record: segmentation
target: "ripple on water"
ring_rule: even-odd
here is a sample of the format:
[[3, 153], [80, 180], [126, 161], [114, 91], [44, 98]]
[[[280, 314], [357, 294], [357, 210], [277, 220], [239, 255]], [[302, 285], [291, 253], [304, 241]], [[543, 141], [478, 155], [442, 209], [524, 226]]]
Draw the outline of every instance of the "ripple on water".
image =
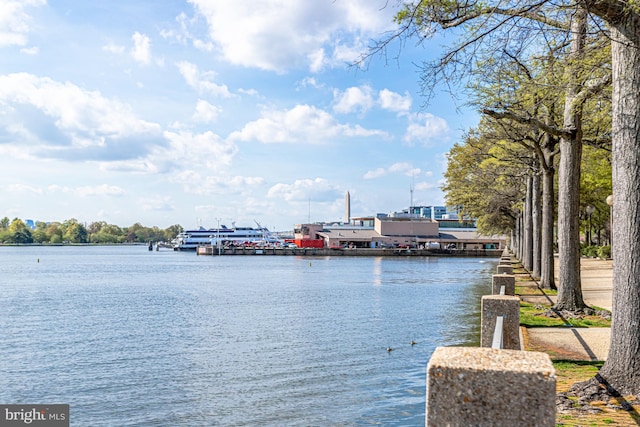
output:
[[291, 257], [197, 257], [192, 254], [147, 251], [139, 247], [65, 248], [0, 248], [0, 275], [4, 282], [0, 310], [0, 324], [4, 345], [0, 349], [0, 402], [59, 402], [71, 404], [72, 425], [178, 425], [424, 425], [425, 366], [435, 346], [464, 343], [476, 338], [480, 295], [486, 292], [496, 262], [479, 263], [477, 259], [329, 258], [310, 259]]

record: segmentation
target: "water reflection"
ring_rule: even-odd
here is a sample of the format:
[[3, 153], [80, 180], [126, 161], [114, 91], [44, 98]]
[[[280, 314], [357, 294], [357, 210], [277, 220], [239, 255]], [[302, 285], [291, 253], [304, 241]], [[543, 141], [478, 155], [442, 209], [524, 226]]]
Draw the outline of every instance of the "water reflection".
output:
[[[135, 248], [88, 248], [0, 248], [0, 276], [5, 279], [0, 307], [0, 325], [7, 345], [0, 347], [0, 402], [53, 401], [70, 403], [76, 425], [352, 425], [389, 424], [416, 425], [424, 423], [425, 365], [436, 346], [478, 343], [480, 298], [490, 287], [490, 276], [495, 264], [468, 258], [411, 258], [197, 257], [192, 254], [157, 253]], [[32, 262], [36, 254], [42, 259], [36, 270], [14, 268]]]

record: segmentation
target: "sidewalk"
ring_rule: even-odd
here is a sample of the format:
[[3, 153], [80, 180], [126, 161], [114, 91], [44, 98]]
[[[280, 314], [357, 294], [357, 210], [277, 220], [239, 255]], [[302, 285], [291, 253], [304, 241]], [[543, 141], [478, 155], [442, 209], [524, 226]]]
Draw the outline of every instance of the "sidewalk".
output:
[[[528, 348], [533, 350], [548, 352], [553, 359], [584, 360], [590, 361], [597, 360], [606, 360], [609, 348], [610, 336], [610, 328], [590, 328], [556, 327], [554, 328], [524, 328], [523, 334]], [[587, 258], [581, 258], [581, 279], [584, 301], [590, 306], [594, 306], [611, 310], [612, 304], [612, 261]], [[555, 304], [556, 296], [536, 297], [540, 302], [549, 303], [551, 300]], [[556, 272], [558, 271], [556, 258]], [[535, 303], [529, 298], [525, 299]]]

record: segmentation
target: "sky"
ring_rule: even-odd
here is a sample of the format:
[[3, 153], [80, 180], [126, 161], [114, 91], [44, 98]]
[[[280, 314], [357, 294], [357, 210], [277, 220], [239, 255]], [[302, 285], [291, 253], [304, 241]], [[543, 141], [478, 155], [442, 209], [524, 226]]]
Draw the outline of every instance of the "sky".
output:
[[355, 63], [374, 41], [394, 29], [395, 2], [384, 0], [0, 0], [0, 217], [55, 221], [74, 218], [87, 224], [98, 220], [124, 227], [136, 223], [164, 228], [177, 223], [184, 227], [255, 226], [257, 222], [273, 231], [290, 230], [298, 223], [344, 220], [345, 192], [350, 192], [352, 217], [399, 211], [413, 205], [443, 205], [441, 189], [447, 153], [464, 131], [476, 125], [478, 116], [440, 87], [428, 104], [421, 95], [418, 65], [440, 54], [444, 41], [436, 38], [420, 46], [413, 42], [390, 46], [386, 56], [376, 55], [362, 67]]

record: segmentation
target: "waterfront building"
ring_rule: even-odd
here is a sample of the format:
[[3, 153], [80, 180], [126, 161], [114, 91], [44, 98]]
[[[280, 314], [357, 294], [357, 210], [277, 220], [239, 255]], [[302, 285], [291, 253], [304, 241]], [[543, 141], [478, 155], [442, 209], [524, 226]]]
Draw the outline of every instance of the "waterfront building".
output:
[[506, 236], [485, 236], [478, 233], [474, 221], [442, 220], [438, 221], [426, 218], [418, 218], [408, 215], [403, 216], [376, 216], [371, 224], [369, 218], [355, 218], [348, 224], [342, 223], [324, 224], [320, 223], [296, 225], [294, 231], [295, 243], [300, 247], [312, 247], [308, 243], [313, 242], [314, 247], [319, 247], [317, 242], [322, 242], [322, 246], [332, 248], [376, 248], [395, 247], [412, 248], [473, 250], [492, 249], [504, 249], [506, 240]]

